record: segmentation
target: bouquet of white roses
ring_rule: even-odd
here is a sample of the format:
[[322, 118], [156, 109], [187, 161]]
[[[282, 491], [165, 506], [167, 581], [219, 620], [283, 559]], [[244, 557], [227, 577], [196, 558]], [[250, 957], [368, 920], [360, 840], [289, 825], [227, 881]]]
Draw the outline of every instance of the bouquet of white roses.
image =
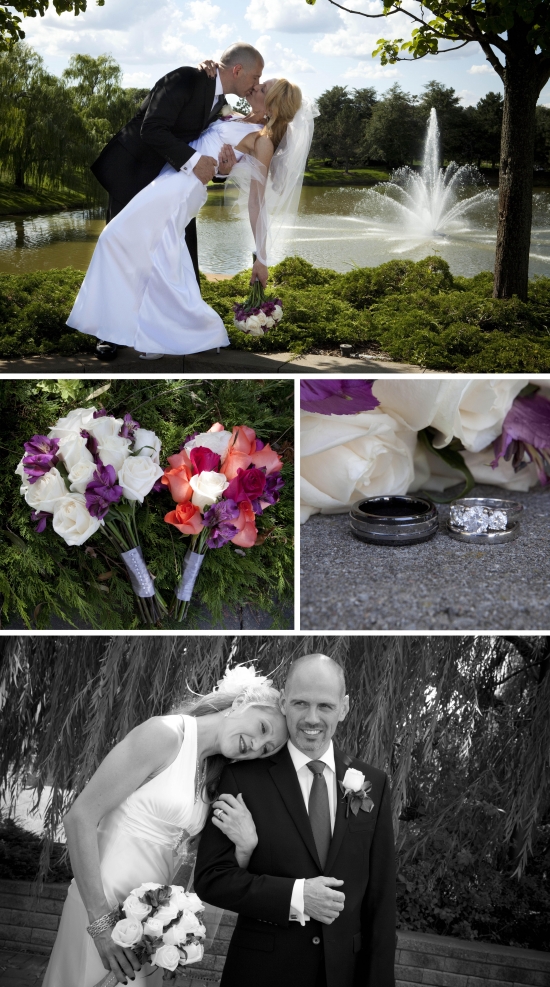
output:
[[128, 413], [122, 419], [92, 407], [75, 409], [65, 418], [58, 420], [47, 436], [35, 435], [24, 444], [25, 454], [15, 470], [22, 480], [21, 493], [32, 510], [31, 519], [38, 522], [35, 531], [43, 533], [50, 518], [53, 529], [70, 546], [80, 546], [101, 528], [121, 555], [137, 598], [141, 617], [144, 622], [156, 623], [166, 608], [154, 586], [144, 561], [136, 525], [136, 507], [160, 481], [163, 471], [159, 465], [161, 443], [155, 433], [142, 428]]
[[[205, 908], [196, 894], [184, 891], [183, 887], [147, 882], [132, 890], [120, 907], [120, 918], [112, 930], [111, 936], [114, 942], [125, 948], [131, 948], [141, 963], [149, 963], [165, 970], [164, 979], [173, 979], [177, 969], [202, 960], [204, 952], [203, 941], [207, 932], [198, 915]], [[118, 980], [113, 973], [109, 973], [95, 987], [114, 987]]]
[[255, 281], [251, 287], [248, 295], [242, 303], [238, 303], [233, 306], [235, 327], [252, 336], [261, 336], [280, 322], [283, 315], [283, 308], [281, 299], [266, 296], [264, 289], [260, 281]]

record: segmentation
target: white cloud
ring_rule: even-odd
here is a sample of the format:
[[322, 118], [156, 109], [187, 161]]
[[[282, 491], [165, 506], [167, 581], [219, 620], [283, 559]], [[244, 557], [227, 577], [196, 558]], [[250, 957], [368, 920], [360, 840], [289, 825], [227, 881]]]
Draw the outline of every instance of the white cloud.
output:
[[304, 0], [251, 0], [245, 14], [245, 18], [254, 30], [269, 31], [282, 31], [288, 33], [318, 33], [330, 30], [338, 24], [339, 16], [337, 10], [324, 1], [310, 7]]
[[137, 71], [123, 74], [123, 87], [129, 87], [144, 88], [148, 87], [152, 88], [156, 80], [150, 72], [142, 71]]
[[474, 64], [468, 69], [468, 73], [473, 75], [491, 73], [489, 74], [493, 74], [494, 70], [491, 65], [487, 62], [481, 64]]
[[284, 46], [279, 42], [273, 43], [270, 35], [261, 35], [254, 44], [262, 54], [265, 60], [264, 77], [269, 77], [272, 72], [292, 78], [293, 73], [312, 73], [316, 71], [307, 59], [296, 53], [292, 49]]
[[479, 100], [480, 96], [474, 92], [464, 89], [456, 93], [459, 98], [460, 102], [465, 106], [476, 105]]
[[358, 62], [356, 66], [350, 68], [343, 74], [343, 78], [352, 79], [366, 79], [395, 78], [400, 74], [397, 66], [381, 66], [374, 58], [371, 62]]

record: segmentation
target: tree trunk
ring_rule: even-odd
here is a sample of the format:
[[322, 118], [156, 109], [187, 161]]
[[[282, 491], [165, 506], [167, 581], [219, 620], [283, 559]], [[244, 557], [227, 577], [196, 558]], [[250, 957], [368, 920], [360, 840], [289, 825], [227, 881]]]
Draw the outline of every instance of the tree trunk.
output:
[[527, 301], [529, 256], [531, 233], [535, 127], [535, 110], [539, 92], [534, 49], [525, 43], [507, 59], [504, 78], [504, 98], [499, 185], [499, 207], [495, 264], [494, 298], [510, 298], [515, 295]]
[[24, 169], [21, 163], [18, 163], [15, 173], [15, 184], [17, 188], [24, 188], [24, 176], [25, 174]]

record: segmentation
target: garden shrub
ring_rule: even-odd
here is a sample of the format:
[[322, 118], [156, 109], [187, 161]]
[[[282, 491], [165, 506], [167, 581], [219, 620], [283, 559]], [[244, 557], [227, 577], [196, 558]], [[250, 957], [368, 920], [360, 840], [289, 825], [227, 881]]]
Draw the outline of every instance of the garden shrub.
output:
[[[13, 819], [0, 817], [0, 880], [34, 881], [38, 874], [43, 841], [41, 837], [26, 829]], [[73, 876], [69, 860], [61, 860], [66, 850], [64, 844], [54, 843], [51, 850], [50, 866], [45, 878], [47, 883], [62, 883], [69, 882]]]
[[[284, 314], [282, 322], [262, 337], [247, 336], [233, 326], [233, 305], [248, 293], [250, 271], [243, 272], [230, 279], [214, 283], [201, 276], [203, 298], [220, 314], [234, 348], [262, 353], [287, 352], [299, 354], [314, 350], [337, 349], [341, 343], [351, 343], [357, 352], [383, 350], [393, 358], [436, 370], [473, 373], [510, 372], [541, 373], [550, 370], [550, 278], [536, 277], [530, 283], [529, 301], [493, 299], [493, 274], [484, 271], [471, 278], [453, 276], [447, 263], [436, 255], [417, 262], [398, 258], [374, 268], [358, 268], [343, 275], [326, 268], [316, 268], [300, 257], [289, 257], [272, 268], [269, 290], [283, 300]], [[65, 323], [83, 274], [70, 268], [26, 275], [0, 275], [0, 358], [55, 352], [65, 355], [94, 350], [95, 338], [70, 330]]]

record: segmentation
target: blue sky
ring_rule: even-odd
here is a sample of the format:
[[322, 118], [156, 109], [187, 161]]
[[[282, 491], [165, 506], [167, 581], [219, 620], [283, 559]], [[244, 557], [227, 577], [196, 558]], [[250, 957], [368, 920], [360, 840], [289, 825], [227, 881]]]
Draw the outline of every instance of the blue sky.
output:
[[[476, 44], [459, 51], [384, 68], [371, 56], [379, 37], [409, 37], [411, 23], [404, 15], [372, 21], [337, 10], [325, 0], [318, 0], [313, 8], [303, 0], [105, 0], [105, 7], [98, 7], [90, 0], [87, 13], [76, 17], [49, 11], [45, 18], [25, 19], [26, 40], [41, 54], [49, 70], [60, 75], [72, 53], [111, 54], [124, 69], [124, 85], [150, 86], [165, 72], [181, 64], [194, 64], [207, 55], [215, 57], [232, 41], [243, 39], [257, 45], [266, 59], [266, 75], [285, 74], [300, 85], [306, 95], [314, 97], [335, 84], [355, 88], [372, 85], [381, 94], [396, 81], [408, 92], [420, 94], [424, 85], [433, 78], [455, 89], [465, 105], [474, 104], [489, 91], [502, 91], [501, 82]], [[381, 0], [350, 0], [349, 6], [372, 14], [381, 11]], [[550, 107], [550, 83], [543, 91], [540, 101]]]

